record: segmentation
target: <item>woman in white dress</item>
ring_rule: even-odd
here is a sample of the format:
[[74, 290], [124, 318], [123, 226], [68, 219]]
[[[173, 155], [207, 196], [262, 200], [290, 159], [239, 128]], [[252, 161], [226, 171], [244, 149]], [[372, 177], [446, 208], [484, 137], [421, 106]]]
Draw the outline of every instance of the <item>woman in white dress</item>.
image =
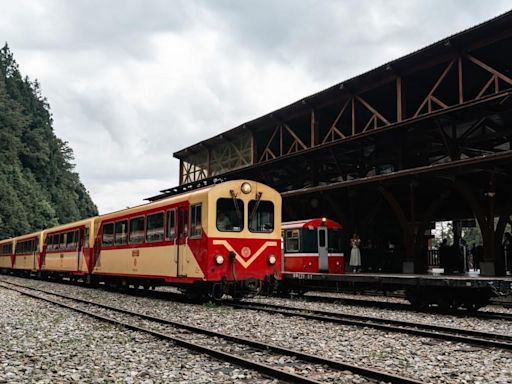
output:
[[361, 241], [358, 235], [357, 234], [353, 234], [353, 236], [350, 240], [352, 248], [351, 250], [349, 266], [353, 267], [353, 272], [357, 272], [360, 271], [361, 265], [361, 258], [360, 247]]

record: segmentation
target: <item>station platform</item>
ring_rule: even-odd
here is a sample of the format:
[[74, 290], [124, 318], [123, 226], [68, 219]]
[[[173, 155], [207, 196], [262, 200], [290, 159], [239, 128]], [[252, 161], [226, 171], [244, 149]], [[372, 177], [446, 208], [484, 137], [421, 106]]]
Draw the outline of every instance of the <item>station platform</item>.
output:
[[503, 284], [512, 287], [512, 276], [502, 277], [484, 277], [472, 275], [465, 275], [459, 274], [455, 275], [413, 274], [399, 274], [351, 273], [341, 274], [319, 273], [297, 273], [283, 272], [283, 280], [290, 279], [299, 280], [322, 281], [345, 282], [368, 283], [397, 284], [417, 286], [418, 285], [426, 285], [445, 286], [449, 285], [460, 286], [466, 286], [499, 285]]
[[385, 291], [389, 291], [403, 289], [407, 290], [416, 289], [426, 290], [451, 289], [470, 291], [486, 289], [498, 296], [512, 294], [512, 277], [483, 277], [476, 275], [465, 275], [461, 274], [453, 275], [413, 274], [361, 273], [334, 274], [326, 273], [319, 273], [283, 272], [283, 282], [289, 286], [297, 288], [301, 288], [325, 290], [340, 290], [353, 289], [357, 290], [370, 289], [377, 289]]

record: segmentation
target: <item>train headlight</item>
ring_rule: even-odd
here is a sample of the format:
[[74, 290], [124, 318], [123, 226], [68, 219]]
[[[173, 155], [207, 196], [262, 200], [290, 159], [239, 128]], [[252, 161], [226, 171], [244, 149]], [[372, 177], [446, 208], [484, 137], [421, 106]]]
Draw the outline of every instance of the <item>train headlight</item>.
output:
[[223, 264], [224, 260], [224, 257], [221, 255], [217, 255], [215, 258], [215, 262], [218, 266], [219, 265]]
[[277, 260], [275, 256], [274, 255], [270, 255], [268, 258], [268, 262], [270, 265], [274, 265], [275, 264]]
[[250, 183], [246, 182], [243, 182], [241, 186], [241, 190], [244, 194], [248, 194], [252, 191], [252, 187]]

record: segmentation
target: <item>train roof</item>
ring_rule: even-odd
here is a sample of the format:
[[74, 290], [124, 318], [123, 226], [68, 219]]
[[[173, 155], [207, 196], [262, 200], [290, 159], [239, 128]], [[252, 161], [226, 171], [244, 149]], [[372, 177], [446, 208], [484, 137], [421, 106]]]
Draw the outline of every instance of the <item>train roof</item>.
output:
[[45, 232], [49, 233], [56, 232], [77, 227], [83, 226], [83, 225], [91, 223], [91, 221], [94, 221], [97, 217], [97, 216], [77, 221], [68, 223], [45, 229]]
[[31, 233], [18, 236], [10, 240], [14, 240], [17, 242], [34, 238], [38, 238], [41, 234], [44, 231], [41, 230]]
[[305, 228], [309, 228], [313, 229], [322, 226], [326, 227], [330, 229], [342, 229], [342, 225], [336, 221], [326, 218], [312, 218], [314, 219], [309, 219], [293, 221], [285, 222], [282, 223], [282, 230], [288, 229]]
[[149, 209], [158, 208], [173, 203], [178, 203], [189, 199], [190, 197], [207, 193], [218, 188], [226, 188], [235, 189], [235, 187], [239, 187], [242, 183], [247, 182], [258, 186], [257, 189], [267, 188], [274, 191], [275, 189], [263, 183], [252, 180], [242, 179], [236, 179], [208, 185], [200, 183], [197, 183], [196, 187], [190, 186], [190, 190], [185, 191], [175, 194], [143, 204], [98, 216], [98, 219], [102, 220], [102, 221], [117, 217], [145, 211]]
[[11, 238], [4, 239], [0, 240], [0, 244], [4, 244], [13, 242], [14, 240], [15, 239], [11, 237]]

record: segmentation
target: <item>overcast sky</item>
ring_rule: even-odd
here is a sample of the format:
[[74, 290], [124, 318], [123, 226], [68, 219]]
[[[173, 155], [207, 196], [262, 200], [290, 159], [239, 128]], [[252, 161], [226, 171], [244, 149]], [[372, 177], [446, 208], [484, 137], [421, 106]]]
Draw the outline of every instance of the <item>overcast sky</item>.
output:
[[0, 0], [0, 39], [9, 43], [23, 74], [41, 82], [43, 95], [48, 98], [53, 115], [56, 134], [74, 149], [76, 168], [101, 213], [135, 205], [162, 189], [177, 185], [179, 162], [172, 157], [172, 153], [380, 65], [507, 11], [511, 5], [510, 1], [433, 0], [429, 1], [295, 0], [186, 0], [54, 0]]

